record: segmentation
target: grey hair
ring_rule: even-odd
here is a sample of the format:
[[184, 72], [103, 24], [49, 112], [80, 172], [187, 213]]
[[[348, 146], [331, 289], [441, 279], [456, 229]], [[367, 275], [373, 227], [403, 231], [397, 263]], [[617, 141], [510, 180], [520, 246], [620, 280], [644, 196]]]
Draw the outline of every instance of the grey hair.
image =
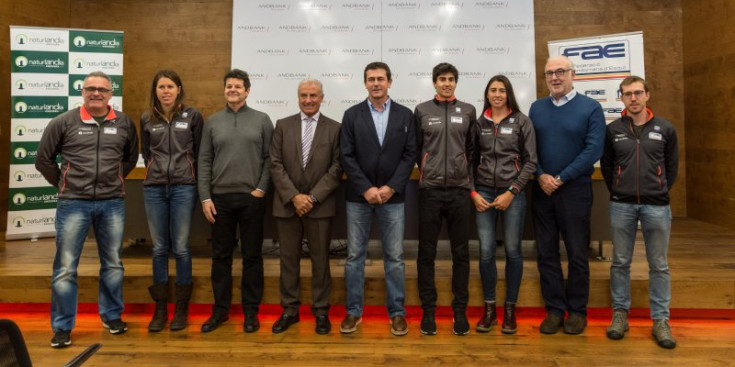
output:
[[308, 78], [301, 80], [298, 85], [298, 89], [297, 90], [301, 88], [304, 85], [308, 85], [312, 84], [317, 85], [322, 96], [324, 95], [323, 87], [322, 83], [318, 80], [313, 78]]
[[99, 77], [108, 80], [108, 82], [112, 83], [110, 76], [105, 73], [101, 71], [93, 71], [86, 76], [84, 80], [86, 82], [87, 79], [91, 77]]

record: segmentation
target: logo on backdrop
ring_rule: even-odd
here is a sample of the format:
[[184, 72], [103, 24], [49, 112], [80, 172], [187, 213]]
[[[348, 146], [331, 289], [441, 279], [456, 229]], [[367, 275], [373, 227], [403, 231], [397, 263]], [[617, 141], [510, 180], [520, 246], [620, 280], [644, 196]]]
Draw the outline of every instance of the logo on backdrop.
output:
[[401, 1], [397, 2], [389, 2], [385, 5], [391, 10], [406, 10], [419, 9], [421, 5], [419, 2], [411, 1], [412, 2], [406, 1]]
[[267, 26], [242, 25], [244, 26], [238, 26], [237, 29], [238, 31], [242, 31], [254, 33], [264, 33], [269, 31], [269, 27]]
[[433, 24], [412, 24], [408, 25], [408, 31], [427, 32], [436, 32], [441, 31], [441, 25]]
[[485, 27], [485, 25], [483, 24], [467, 23], [463, 23], [459, 24], [453, 24], [451, 27], [452, 30], [457, 31], [470, 32], [474, 32], [483, 31]]
[[505, 31], [525, 31], [530, 29], [530, 24], [524, 23], [502, 23], [496, 25], [496, 28]]
[[344, 9], [352, 10], [365, 11], [373, 10], [374, 6], [374, 4], [370, 3], [345, 3], [340, 6]]
[[334, 72], [325, 72], [321, 74], [320, 73], [320, 78], [324, 79], [339, 80], [350, 80], [352, 79], [354, 74], [350, 73]]
[[28, 107], [27, 103], [20, 101], [15, 104], [14, 109], [17, 113], [22, 114], [28, 111]]
[[354, 56], [370, 56], [374, 54], [374, 49], [368, 48], [344, 48], [339, 50], [342, 54]]
[[431, 49], [431, 53], [435, 55], [460, 55], [464, 54], [464, 48], [448, 47], [435, 47]]
[[311, 28], [309, 25], [300, 25], [292, 24], [290, 25], [282, 25], [278, 26], [278, 30], [283, 32], [292, 33], [306, 33], [310, 32]]
[[73, 44], [78, 47], [80, 47], [80, 48], [85, 46], [87, 41], [86, 40], [83, 36], [78, 36], [73, 39]]
[[461, 71], [460, 70], [459, 75], [461, 79], [483, 79], [485, 78], [485, 74], [484, 72], [476, 71]]
[[350, 25], [323, 25], [320, 30], [326, 33], [340, 33], [351, 32], [354, 30], [354, 26]]
[[331, 55], [331, 49], [321, 48], [303, 48], [296, 51], [300, 54], [306, 56], [326, 56]]
[[396, 48], [389, 48], [387, 49], [387, 53], [393, 55], [420, 55], [421, 53], [421, 48], [405, 47], [398, 47]]
[[449, 7], [458, 8], [462, 8], [463, 6], [463, 2], [457, 1], [433, 1], [435, 2], [431, 2], [430, 6], [433, 7], [446, 7], [451, 8]]
[[304, 2], [300, 2], [300, 6], [302, 10], [330, 10], [332, 6], [331, 4], [326, 3]]
[[511, 49], [510, 47], [495, 47], [489, 46], [487, 47], [478, 47], [476, 48], [476, 52], [481, 54], [488, 55], [500, 55], [509, 54]]
[[309, 77], [309, 73], [289, 72], [281, 72], [276, 75], [277, 78], [287, 80], [300, 80], [305, 79]]
[[268, 3], [260, 3], [257, 5], [257, 9], [267, 10], [274, 11], [283, 11], [288, 10], [290, 9], [290, 5], [286, 3], [274, 3], [276, 4]]
[[394, 32], [398, 30], [398, 26], [396, 25], [383, 25], [377, 24], [379, 25], [366, 25], [365, 28], [366, 31], [379, 32]]
[[497, 74], [499, 74], [503, 75], [510, 79], [528, 79], [531, 77], [531, 73], [527, 71], [502, 71]]
[[509, 4], [509, 1], [476, 1], [474, 4], [475, 7], [489, 9], [498, 9], [507, 8]]

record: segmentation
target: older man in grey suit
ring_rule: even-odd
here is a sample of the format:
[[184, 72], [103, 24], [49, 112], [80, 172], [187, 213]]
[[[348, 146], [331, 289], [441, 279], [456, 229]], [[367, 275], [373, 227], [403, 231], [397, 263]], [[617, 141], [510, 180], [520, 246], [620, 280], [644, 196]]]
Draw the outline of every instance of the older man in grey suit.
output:
[[328, 317], [331, 280], [328, 254], [331, 240], [331, 226], [336, 207], [335, 190], [339, 185], [342, 173], [339, 161], [339, 144], [340, 124], [318, 112], [324, 95], [321, 82], [314, 79], [304, 79], [298, 86], [299, 113], [277, 121], [270, 148], [271, 164], [271, 175], [276, 191], [273, 202], [273, 214], [276, 219], [280, 244], [280, 290], [283, 313], [272, 327], [273, 333], [282, 333], [299, 320], [299, 290], [301, 242], [303, 236], [307, 238], [312, 265], [312, 311], [316, 318], [316, 334], [327, 334], [332, 328]]

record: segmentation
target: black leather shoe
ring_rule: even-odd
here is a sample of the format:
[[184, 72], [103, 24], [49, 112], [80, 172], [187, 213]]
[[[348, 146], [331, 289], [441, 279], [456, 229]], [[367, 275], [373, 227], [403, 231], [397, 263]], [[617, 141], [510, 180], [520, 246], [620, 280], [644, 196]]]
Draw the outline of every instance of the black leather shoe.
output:
[[202, 325], [201, 330], [203, 332], [210, 332], [218, 328], [218, 327], [229, 319], [229, 316], [225, 314], [213, 313], [207, 321]]
[[259, 328], [260, 326], [257, 314], [246, 314], [245, 317], [244, 327], [244, 331], [247, 333], [251, 333], [256, 332]]
[[327, 314], [323, 315], [320, 315], [316, 317], [316, 325], [315, 330], [317, 334], [323, 335], [328, 334], [331, 330], [331, 324]]
[[[272, 326], [272, 333], [281, 333], [285, 331], [292, 325], [300, 321], [299, 314], [293, 315], [288, 315], [284, 313], [280, 317]], [[246, 326], [247, 328], [247, 323]]]

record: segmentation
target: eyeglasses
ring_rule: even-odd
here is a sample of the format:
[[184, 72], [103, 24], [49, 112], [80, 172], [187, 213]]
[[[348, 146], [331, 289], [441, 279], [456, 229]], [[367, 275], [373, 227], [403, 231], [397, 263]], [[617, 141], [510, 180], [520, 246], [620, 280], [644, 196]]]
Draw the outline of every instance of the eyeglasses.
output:
[[571, 69], [558, 69], [553, 71], [549, 70], [544, 72], [545, 75], [547, 79], [553, 78], [551, 77], [555, 75], [558, 79], [564, 76], [566, 72], [573, 70]]
[[111, 91], [112, 90], [101, 87], [84, 87], [83, 90], [89, 93], [99, 92], [99, 93], [103, 94], [111, 92]]
[[644, 90], [638, 90], [636, 91], [630, 91], [622, 93], [622, 96], [629, 99], [630, 99], [634, 94], [636, 98], [639, 98], [646, 93]]

